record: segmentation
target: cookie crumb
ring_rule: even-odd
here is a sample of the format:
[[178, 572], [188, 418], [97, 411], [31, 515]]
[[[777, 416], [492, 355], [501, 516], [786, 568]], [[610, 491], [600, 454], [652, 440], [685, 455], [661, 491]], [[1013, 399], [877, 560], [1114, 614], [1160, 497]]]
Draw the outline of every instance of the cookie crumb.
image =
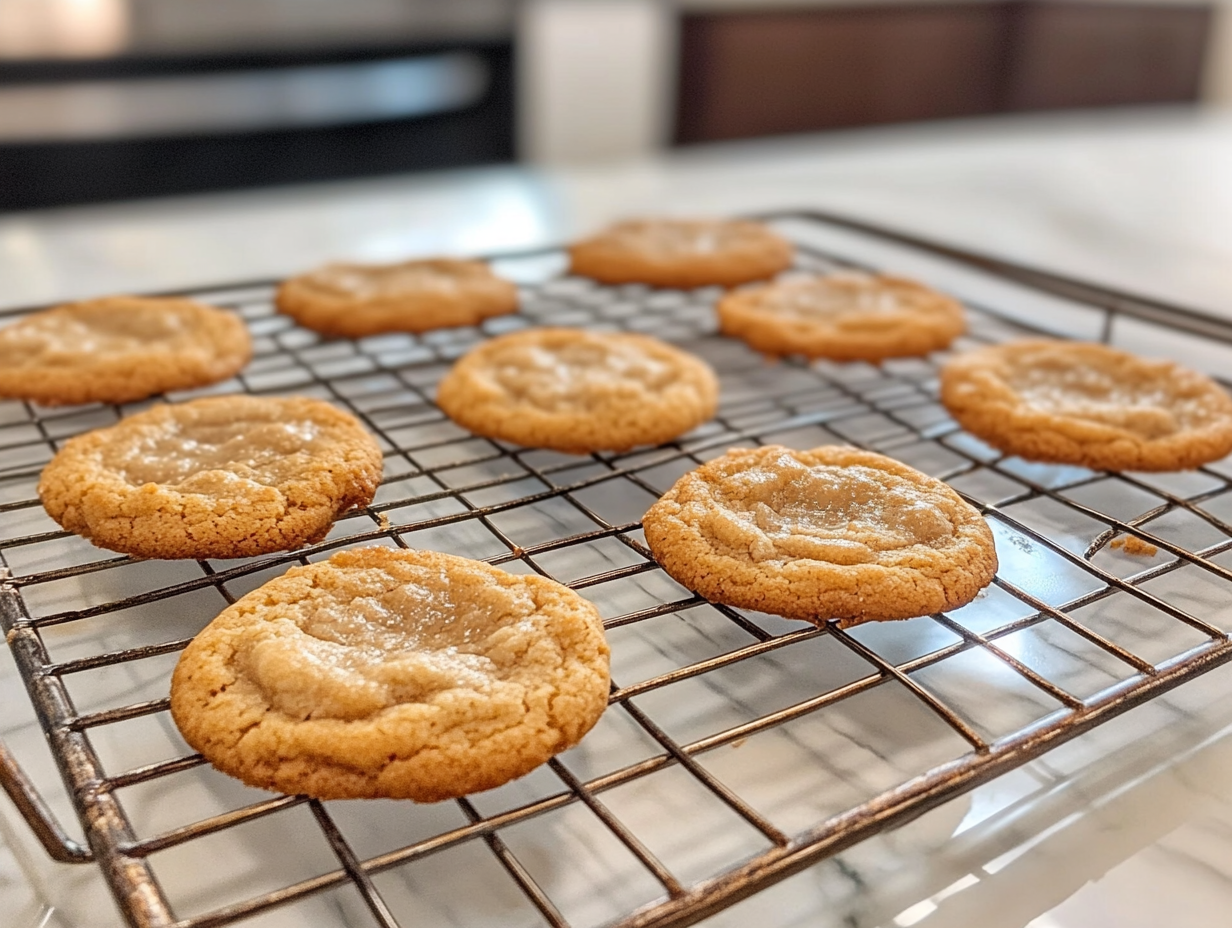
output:
[[1123, 549], [1126, 554], [1147, 557], [1153, 557], [1159, 550], [1156, 546], [1135, 536], [1130, 535], [1116, 538], [1109, 545], [1115, 549]]

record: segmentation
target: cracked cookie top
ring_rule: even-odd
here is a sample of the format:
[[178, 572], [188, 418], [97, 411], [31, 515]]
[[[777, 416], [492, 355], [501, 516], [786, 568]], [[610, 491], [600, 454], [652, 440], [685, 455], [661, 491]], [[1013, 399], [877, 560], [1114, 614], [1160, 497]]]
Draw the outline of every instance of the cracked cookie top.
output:
[[388, 332], [423, 332], [439, 328], [474, 325], [489, 317], [515, 312], [519, 304], [516, 285], [495, 275], [485, 262], [439, 258], [387, 264], [334, 263], [286, 280], [277, 291], [275, 302], [279, 311], [294, 318], [299, 324], [324, 334], [356, 338]]
[[647, 512], [643, 523], [647, 542], [657, 560], [675, 580], [713, 601], [815, 622], [837, 617], [844, 624], [910, 617], [963, 606], [991, 581], [997, 564], [991, 531], [979, 513], [944, 484], [890, 458], [845, 447], [825, 446], [802, 452], [769, 445], [758, 449], [734, 449], [684, 476]]
[[68, 440], [45, 469], [37, 489], [46, 509], [64, 528], [87, 537], [101, 547], [145, 557], [166, 558], [240, 557], [297, 547], [324, 537], [338, 514], [371, 501], [382, 472], [381, 449], [353, 416], [317, 399], [223, 396], [155, 407], [122, 420], [119, 424]]
[[243, 321], [235, 314], [184, 299], [114, 296], [60, 306], [30, 315], [0, 330], [0, 397], [23, 398], [50, 405], [96, 402], [127, 403], [168, 391], [190, 389], [224, 380], [241, 370], [251, 357], [251, 340]]
[[185, 651], [172, 679], [172, 714], [189, 743], [221, 769], [255, 786], [328, 798], [379, 796], [433, 801], [493, 787], [525, 773], [580, 740], [607, 706], [608, 650], [596, 608], [566, 587], [536, 575], [513, 575], [484, 563], [449, 555], [375, 547], [338, 552], [326, 562], [295, 568], [242, 598], [211, 623]]
[[1029, 459], [1113, 470], [1180, 470], [1217, 460], [1232, 451], [1232, 398], [1209, 377], [1168, 361], [1153, 361], [1099, 344], [1037, 339], [992, 346], [951, 358], [942, 370], [941, 397], [948, 410], [964, 428], [1000, 450]]
[[791, 265], [794, 251], [790, 243], [765, 226], [756, 222], [723, 220], [651, 219], [622, 221], [593, 236], [569, 247], [571, 273], [611, 284], [640, 283], [672, 288], [693, 288], [711, 285], [730, 286], [770, 278]]
[[724, 297], [716, 306], [722, 332], [741, 339], [758, 351], [772, 355], [799, 355], [837, 360], [879, 361], [886, 358], [922, 355], [947, 346], [966, 329], [962, 306], [953, 299], [916, 282], [898, 277], [845, 271], [829, 274], [789, 279], [767, 285], [738, 290]]
[[437, 403], [453, 420], [479, 434], [523, 444], [565, 451], [622, 450], [639, 445], [660, 443], [679, 436], [712, 417], [717, 404], [718, 382], [708, 365], [697, 358], [656, 339], [644, 335], [596, 333], [581, 330], [544, 328], [509, 334], [485, 342], [460, 359], [438, 386]]

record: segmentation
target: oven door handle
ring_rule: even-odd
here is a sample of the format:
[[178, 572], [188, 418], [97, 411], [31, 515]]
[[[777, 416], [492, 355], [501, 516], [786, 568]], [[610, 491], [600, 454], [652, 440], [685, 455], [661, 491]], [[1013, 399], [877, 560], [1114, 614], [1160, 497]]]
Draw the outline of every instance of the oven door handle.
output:
[[40, 795], [5, 744], [0, 741], [0, 784], [50, 857], [57, 862], [75, 864], [92, 862], [94, 858], [91, 850], [68, 835]]

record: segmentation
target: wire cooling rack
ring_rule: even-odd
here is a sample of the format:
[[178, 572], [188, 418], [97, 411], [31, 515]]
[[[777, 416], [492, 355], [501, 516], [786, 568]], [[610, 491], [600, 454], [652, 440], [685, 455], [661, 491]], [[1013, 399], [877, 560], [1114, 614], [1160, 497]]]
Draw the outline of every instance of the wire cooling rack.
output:
[[[141, 561], [97, 549], [49, 522], [33, 493], [39, 471], [65, 437], [114, 422], [144, 404], [56, 409], [0, 402], [0, 620], [85, 831], [88, 847], [71, 840], [5, 750], [0, 778], [53, 858], [98, 864], [130, 925], [197, 928], [289, 916], [288, 924], [638, 926], [689, 925], [874, 833], [898, 825], [1231, 658], [1232, 463], [1176, 474], [1114, 474], [1005, 458], [957, 429], [935, 397], [940, 354], [881, 365], [769, 362], [714, 331], [713, 292], [613, 288], [562, 275], [563, 255], [551, 250], [498, 257], [497, 269], [523, 283], [523, 311], [475, 329], [326, 341], [271, 311], [271, 282], [197, 289], [191, 295], [241, 313], [256, 339], [255, 360], [234, 382], [169, 398], [237, 391], [321, 396], [356, 414], [383, 443], [386, 475], [374, 504], [339, 521], [326, 541], [295, 552], [234, 561]], [[178, 652], [219, 609], [289, 566], [369, 543], [457, 552], [567, 583], [600, 606], [614, 653], [611, 707], [583, 743], [517, 783], [451, 803], [325, 802], [259, 793], [217, 773], [181, 741], [168, 716], [167, 681]], [[732, 446], [775, 442], [802, 448], [841, 441], [885, 453], [948, 481], [989, 518], [1002, 566], [991, 588], [964, 609], [898, 623], [817, 627], [708, 603], [668, 579], [649, 556], [638, 523], [643, 512], [679, 475]], [[722, 405], [714, 421], [668, 446], [622, 454], [565, 455], [480, 439], [452, 424], [433, 404], [434, 383], [453, 360], [488, 334], [544, 324], [643, 331], [689, 347], [721, 373]], [[1232, 326], [1197, 314], [816, 213], [768, 217], [798, 242], [802, 269], [848, 266], [842, 238], [898, 249], [894, 270], [928, 259], [971, 278], [970, 331], [955, 350], [1046, 329], [1109, 340], [1220, 350], [1232, 343]]]

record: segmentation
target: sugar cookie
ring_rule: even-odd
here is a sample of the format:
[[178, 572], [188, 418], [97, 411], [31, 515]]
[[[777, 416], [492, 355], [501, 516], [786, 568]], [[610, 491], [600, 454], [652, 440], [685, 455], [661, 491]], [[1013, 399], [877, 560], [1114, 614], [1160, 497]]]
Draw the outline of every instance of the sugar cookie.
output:
[[338, 552], [327, 561], [293, 569], [253, 591], [222, 612], [184, 651], [172, 677], [171, 714], [187, 742], [218, 768], [256, 787], [326, 799], [379, 797], [437, 801], [495, 787], [524, 774], [578, 742], [605, 710], [609, 689], [608, 650], [597, 608], [569, 589], [537, 575], [514, 575], [475, 560], [435, 553], [374, 547]]
[[700, 359], [645, 335], [595, 333], [573, 329], [543, 328], [511, 333], [483, 343], [458, 360], [439, 385], [436, 402], [454, 421], [479, 434], [525, 445], [574, 452], [624, 450], [638, 445], [657, 444], [677, 437], [712, 417], [717, 404], [718, 382], [712, 370]]
[[115, 296], [69, 304], [36, 313], [0, 330], [0, 397], [22, 398], [48, 405], [100, 402], [124, 404], [161, 393], [212, 384], [234, 375], [249, 361], [252, 352], [251, 339], [239, 316], [186, 299]]
[[614, 225], [591, 238], [576, 243], [569, 248], [571, 273], [592, 278], [607, 284], [642, 283], [668, 288], [693, 288], [711, 285], [730, 286], [769, 278], [790, 266], [793, 258], [793, 245], [760, 223], [740, 221], [658, 219], [625, 221]]
[[876, 620], [903, 619], [959, 607], [971, 601], [994, 577], [997, 562], [992, 533], [980, 514], [943, 483], [887, 457], [846, 447], [825, 446], [806, 451], [769, 446], [753, 449], [734, 449], [684, 476], [647, 512], [643, 524], [648, 547], [669, 575], [688, 588], [715, 602], [819, 623], [835, 617], [845, 626]]
[[319, 400], [221, 396], [175, 405], [160, 405], [127, 418], [116, 425], [69, 439], [44, 470], [37, 491], [47, 511], [59, 524], [107, 549], [150, 558], [232, 558], [294, 548], [324, 538], [338, 514], [371, 501], [383, 470], [381, 449], [354, 417]]
[[1099, 344], [1040, 339], [1013, 342], [984, 348], [949, 359], [941, 373], [941, 399], [961, 427], [1004, 452], [1037, 461], [1074, 464], [1094, 469], [1164, 471], [1187, 469], [1222, 458], [1232, 450], [1232, 398], [1211, 378], [1168, 361], [1151, 361]]
[[717, 308], [721, 332], [741, 339], [758, 351], [772, 355], [799, 355], [843, 361], [858, 360], [875, 362], [888, 358], [922, 355], [947, 346], [966, 329], [963, 311], [959, 302], [911, 280], [885, 275], [844, 272], [788, 280], [732, 292], [719, 301]]
[[519, 304], [516, 285], [495, 275], [484, 262], [448, 259], [429, 259], [382, 265], [333, 263], [283, 282], [274, 300], [279, 311], [294, 318], [301, 326], [329, 335], [356, 338], [388, 332], [423, 332], [439, 328], [475, 325], [489, 317], [515, 312]]

